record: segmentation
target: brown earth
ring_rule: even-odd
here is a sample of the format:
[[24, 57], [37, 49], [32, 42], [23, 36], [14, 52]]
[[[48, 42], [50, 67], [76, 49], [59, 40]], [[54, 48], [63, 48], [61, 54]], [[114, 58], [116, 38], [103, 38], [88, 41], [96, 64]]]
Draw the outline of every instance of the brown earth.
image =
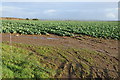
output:
[[83, 48], [99, 52], [104, 53], [113, 57], [118, 58], [118, 40], [103, 39], [95, 38], [87, 36], [77, 37], [77, 36], [73, 38], [69, 37], [64, 37], [53, 35], [23, 35], [11, 34], [11, 40], [10, 39], [10, 34], [2, 34], [2, 41], [10, 41], [12, 42], [11, 43], [15, 42], [20, 43], [33, 44], [38, 45], [42, 45], [57, 46], [63, 46], [68, 47], [79, 48]]
[[[50, 68], [52, 68], [56, 71], [56, 75], [55, 73], [54, 77], [59, 78], [64, 78], [62, 77], [68, 78], [72, 78], [81, 77], [85, 76], [84, 73], [83, 72], [87, 71], [89, 72], [90, 70], [90, 75], [86, 77], [91, 77], [93, 76], [98, 78], [99, 77], [103, 78], [107, 77], [111, 77], [115, 78], [118, 77], [118, 42], [117, 40], [103, 39], [90, 37], [88, 36], [64, 37], [53, 35], [26, 35], [12, 34], [8, 34], [4, 33], [6, 34], [2, 34], [2, 41], [4, 42], [9, 41], [11, 45], [21, 48], [29, 50], [37, 55], [39, 55], [39, 59], [43, 61], [40, 62]], [[55, 49], [54, 53], [47, 54], [45, 55], [41, 53], [41, 54], [36, 51], [39, 48], [37, 47], [23, 46], [19, 44], [18, 46], [17, 43], [30, 44], [42, 46], [44, 46], [44, 45], [56, 47], [56, 48], [61, 46], [63, 48], [59, 48], [64, 51], [66, 52], [63, 54], [68, 56], [62, 56], [64, 55], [56, 50]], [[74, 50], [71, 52], [67, 51], [69, 47], [72, 48], [74, 48], [81, 49], [81, 48], [90, 50], [91, 52], [92, 50], [95, 51], [100, 52], [106, 55], [103, 56], [101, 55], [100, 54], [94, 55], [85, 54], [78, 51], [74, 51]], [[93, 60], [94, 64], [90, 63], [92, 62], [85, 61], [90, 58], [94, 59]], [[63, 62], [59, 56], [66, 60]], [[83, 73], [81, 76], [80, 75], [80, 73]], [[84, 54], [84, 57], [80, 57], [83, 56]], [[87, 67], [88, 65], [89, 67], [89, 68]], [[87, 58], [84, 58], [85, 57]]]
[[0, 17], [0, 20], [26, 20], [22, 18], [17, 18], [9, 17]]

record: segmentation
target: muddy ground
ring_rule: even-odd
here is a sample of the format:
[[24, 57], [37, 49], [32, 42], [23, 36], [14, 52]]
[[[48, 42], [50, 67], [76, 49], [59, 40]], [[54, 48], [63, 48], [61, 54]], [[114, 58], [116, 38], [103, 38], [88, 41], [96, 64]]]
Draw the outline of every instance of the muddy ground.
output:
[[[63, 78], [67, 78], [84, 77], [82, 76], [89, 77], [99, 77], [106, 78], [111, 77], [115, 78], [118, 77], [118, 55], [118, 41], [116, 40], [105, 39], [95, 38], [87, 36], [82, 36], [68, 37], [64, 37], [53, 35], [28, 35], [10, 34], [2, 34], [2, 41], [4, 42], [8, 41], [11, 43], [6, 43], [26, 50], [28, 50], [36, 54], [37, 55], [39, 55], [38, 59], [43, 60], [39, 62], [46, 66], [55, 70], [56, 72], [54, 76], [52, 77]], [[46, 55], [45, 56], [42, 52], [40, 53], [36, 51], [40, 51], [37, 49], [41, 49], [41, 48], [33, 46], [23, 46], [16, 43], [30, 44], [41, 46], [46, 46], [44, 45], [50, 46], [49, 50], [50, 49], [52, 45], [53, 49], [54, 52], [46, 53]], [[74, 49], [85, 49], [91, 51], [96, 51], [104, 54], [103, 56], [97, 53], [96, 54], [98, 55], [89, 55], [89, 51], [88, 53], [86, 53], [83, 51], [74, 51]], [[81, 74], [86, 71], [90, 72], [90, 76], [82, 75]], [[57, 50], [57, 47], [61, 47], [60, 50]], [[66, 60], [65, 61], [61, 61], [62, 58]], [[93, 60], [93, 64], [91, 61], [92, 58]], [[71, 49], [72, 47], [73, 49], [73, 50]], [[86, 61], [87, 59], [88, 61], [88, 62]], [[84, 64], [84, 65], [81, 64], [85, 63]], [[45, 51], [47, 50], [46, 48]], [[91, 59], [89, 59], [90, 57]], [[66, 56], [63, 56], [64, 55]]]
[[[79, 48], [83, 48], [87, 49], [92, 50], [103, 53], [110, 55], [110, 56], [118, 58], [118, 40], [103, 39], [90, 37], [88, 36], [77, 36], [72, 38], [70, 37], [64, 37], [53, 35], [23, 35], [11, 34], [11, 36], [10, 38], [10, 34], [2, 34], [2, 41], [11, 41], [11, 44], [14, 42], [21, 43], [31, 44], [38, 45], [42, 45], [57, 46], [63, 46], [68, 47]], [[11, 38], [11, 40], [9, 39]]]

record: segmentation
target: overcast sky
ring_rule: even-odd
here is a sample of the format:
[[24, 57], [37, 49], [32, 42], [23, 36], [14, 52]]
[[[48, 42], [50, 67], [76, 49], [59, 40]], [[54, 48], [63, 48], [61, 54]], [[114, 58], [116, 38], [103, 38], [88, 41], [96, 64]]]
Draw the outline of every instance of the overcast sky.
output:
[[2, 10], [0, 8], [0, 11], [2, 11], [2, 14], [3, 17], [10, 17], [27, 18], [31, 18], [48, 19], [59, 19], [66, 20], [64, 19], [75, 20], [117, 20], [118, 18], [118, 3], [116, 2], [33, 2], [35, 3], [31, 2], [4, 2], [1, 7], [2, 7]]
[[3, 2], [119, 2], [119, 0], [0, 0]]

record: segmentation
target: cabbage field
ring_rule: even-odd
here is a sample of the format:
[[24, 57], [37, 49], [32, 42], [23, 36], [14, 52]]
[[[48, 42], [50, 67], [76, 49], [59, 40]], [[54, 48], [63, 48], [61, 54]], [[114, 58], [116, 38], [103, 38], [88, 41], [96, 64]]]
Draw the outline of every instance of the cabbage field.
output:
[[5, 33], [11, 33], [28, 34], [44, 34], [46, 35], [53, 34], [61, 36], [73, 36], [78, 35], [80, 34], [89, 36], [96, 37], [115, 39], [120, 39], [120, 33], [118, 27], [118, 22], [112, 22], [108, 21], [110, 22], [104, 21], [83, 21], [85, 22], [81, 21], [41, 21], [25, 20], [2, 20], [2, 32]]
[[[68, 79], [75, 78], [108, 78], [113, 79], [111, 78], [116, 78], [119, 76], [118, 61], [119, 63], [118, 54], [118, 40], [120, 40], [120, 35], [118, 22], [116, 21], [56, 21], [28, 20], [2, 20], [2, 26], [1, 30], [2, 36], [2, 47], [1, 45], [2, 53], [2, 78], [23, 78], [28, 79], [26, 78], [31, 78], [34, 80], [38, 78], [38, 79], [43, 80], [45, 79], [50, 80], [56, 80], [53, 78], [64, 78]], [[14, 33], [10, 35], [5, 33]], [[26, 34], [24, 35], [18, 35], [20, 34]], [[66, 37], [61, 37], [61, 36], [65, 36]]]

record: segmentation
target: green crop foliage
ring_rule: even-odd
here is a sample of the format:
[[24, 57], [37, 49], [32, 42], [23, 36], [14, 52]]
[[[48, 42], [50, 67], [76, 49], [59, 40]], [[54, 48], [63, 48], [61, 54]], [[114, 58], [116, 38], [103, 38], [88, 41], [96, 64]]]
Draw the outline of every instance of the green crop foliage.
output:
[[53, 34], [61, 36], [73, 36], [77, 34], [88, 35], [88, 36], [105, 38], [116, 39], [120, 39], [120, 34], [118, 24], [118, 22], [112, 21], [114, 22], [100, 21], [83, 21], [85, 22], [81, 21], [34, 21], [28, 20], [30, 21], [26, 20], [2, 20], [2, 32], [5, 33], [13, 33], [26, 34], [30, 34], [30, 35], [34, 34], [38, 35], [36, 34]]

